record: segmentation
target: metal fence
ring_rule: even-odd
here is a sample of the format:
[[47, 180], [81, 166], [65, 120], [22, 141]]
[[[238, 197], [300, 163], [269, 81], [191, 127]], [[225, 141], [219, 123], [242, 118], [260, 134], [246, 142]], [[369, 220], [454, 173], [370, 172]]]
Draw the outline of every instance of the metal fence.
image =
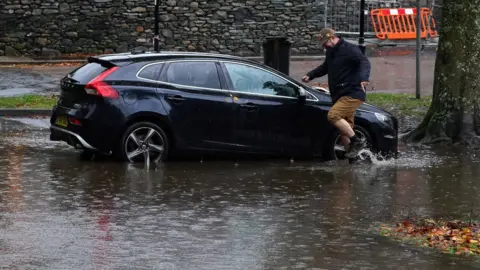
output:
[[[360, 0], [327, 0], [324, 2], [325, 8], [325, 22], [326, 26], [335, 29], [338, 33], [346, 35], [358, 35], [360, 31]], [[365, 35], [368, 36], [374, 37], [375, 34], [371, 20], [370, 13], [371, 9], [384, 8], [401, 8], [416, 7], [416, 1], [406, 0], [365, 0]], [[439, 21], [439, 13], [441, 6], [441, 1], [437, 0], [427, 0], [425, 6], [429, 8], [433, 11], [435, 20]], [[440, 24], [437, 21], [437, 26]]]

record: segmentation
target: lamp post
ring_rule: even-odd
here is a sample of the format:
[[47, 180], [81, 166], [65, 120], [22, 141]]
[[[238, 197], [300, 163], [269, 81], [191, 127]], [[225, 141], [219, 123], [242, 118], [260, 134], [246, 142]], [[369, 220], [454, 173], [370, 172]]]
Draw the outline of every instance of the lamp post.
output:
[[365, 40], [364, 36], [364, 32], [365, 24], [364, 26], [365, 20], [365, 0], [360, 0], [360, 22], [359, 26], [360, 30], [359, 41], [359, 46], [364, 55], [365, 53], [365, 46], [364, 44]]
[[421, 86], [420, 67], [421, 69], [420, 61], [421, 43], [420, 45], [421, 31], [421, 11], [420, 0], [417, 0], [416, 7], [417, 14], [416, 19], [416, 99], [420, 99], [420, 90]]
[[154, 51], [157, 52], [159, 51], [159, 0], [155, 0], [155, 19], [154, 24], [155, 22], [154, 34], [155, 32], [154, 39]]

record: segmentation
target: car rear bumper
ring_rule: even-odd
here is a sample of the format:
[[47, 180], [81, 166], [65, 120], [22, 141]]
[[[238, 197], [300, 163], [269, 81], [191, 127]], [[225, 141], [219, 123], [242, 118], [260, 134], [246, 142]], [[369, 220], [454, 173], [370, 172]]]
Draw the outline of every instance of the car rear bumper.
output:
[[89, 144], [86, 140], [79, 135], [75, 133], [64, 128], [59, 127], [55, 126], [51, 126], [50, 129], [50, 140], [53, 141], [63, 141], [68, 143], [69, 145], [73, 146], [78, 149], [87, 149], [95, 151], [98, 151], [98, 149]]
[[[55, 141], [63, 141], [78, 149], [86, 149], [108, 153], [112, 151], [117, 144], [119, 133], [119, 127], [123, 125], [123, 120], [122, 116], [116, 113], [115, 107], [107, 106], [97, 107], [87, 111], [59, 106], [55, 106], [53, 110], [50, 122], [50, 140]], [[67, 122], [60, 125], [56, 123], [57, 117], [66, 117]], [[77, 123], [72, 122], [72, 120], [77, 121]]]

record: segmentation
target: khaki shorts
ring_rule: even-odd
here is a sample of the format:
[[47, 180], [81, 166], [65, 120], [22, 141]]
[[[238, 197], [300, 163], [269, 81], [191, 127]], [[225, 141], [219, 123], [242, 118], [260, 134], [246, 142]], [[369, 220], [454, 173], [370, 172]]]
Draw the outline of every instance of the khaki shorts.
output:
[[344, 119], [349, 123], [352, 128], [354, 127], [354, 117], [356, 110], [362, 105], [363, 101], [348, 96], [344, 96], [339, 98], [329, 112], [327, 117], [329, 122], [332, 124], [342, 119]]

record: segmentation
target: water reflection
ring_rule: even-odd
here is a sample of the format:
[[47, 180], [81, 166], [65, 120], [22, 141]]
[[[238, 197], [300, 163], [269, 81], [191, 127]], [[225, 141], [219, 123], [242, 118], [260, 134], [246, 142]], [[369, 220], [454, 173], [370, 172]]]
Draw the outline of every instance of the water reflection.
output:
[[479, 185], [474, 176], [478, 173], [478, 163], [471, 154], [437, 152], [425, 150], [420, 154], [414, 151], [396, 163], [352, 166], [345, 163], [250, 162], [209, 162], [171, 163], [146, 170], [142, 167], [105, 161], [99, 162], [80, 161], [76, 154], [66, 151], [44, 150], [40, 145], [29, 145], [19, 149], [4, 143], [0, 158], [0, 192], [2, 204], [0, 215], [1, 240], [0, 245], [2, 266], [90, 269], [95, 268], [204, 269], [278, 269], [287, 268], [404, 269], [453, 269], [463, 262], [452, 265], [450, 257], [433, 255], [378, 238], [369, 231], [373, 223], [390, 219], [394, 216], [414, 215], [457, 215], [478, 211], [477, 192]]
[[7, 162], [7, 168], [9, 168], [6, 172], [6, 177], [5, 186], [6, 190], [5, 197], [5, 203], [1, 205], [5, 207], [3, 211], [12, 213], [19, 212], [23, 210], [23, 200], [24, 196], [22, 178], [23, 180], [23, 147], [18, 147], [20, 148], [6, 150], [6, 153], [9, 158], [6, 162]]

